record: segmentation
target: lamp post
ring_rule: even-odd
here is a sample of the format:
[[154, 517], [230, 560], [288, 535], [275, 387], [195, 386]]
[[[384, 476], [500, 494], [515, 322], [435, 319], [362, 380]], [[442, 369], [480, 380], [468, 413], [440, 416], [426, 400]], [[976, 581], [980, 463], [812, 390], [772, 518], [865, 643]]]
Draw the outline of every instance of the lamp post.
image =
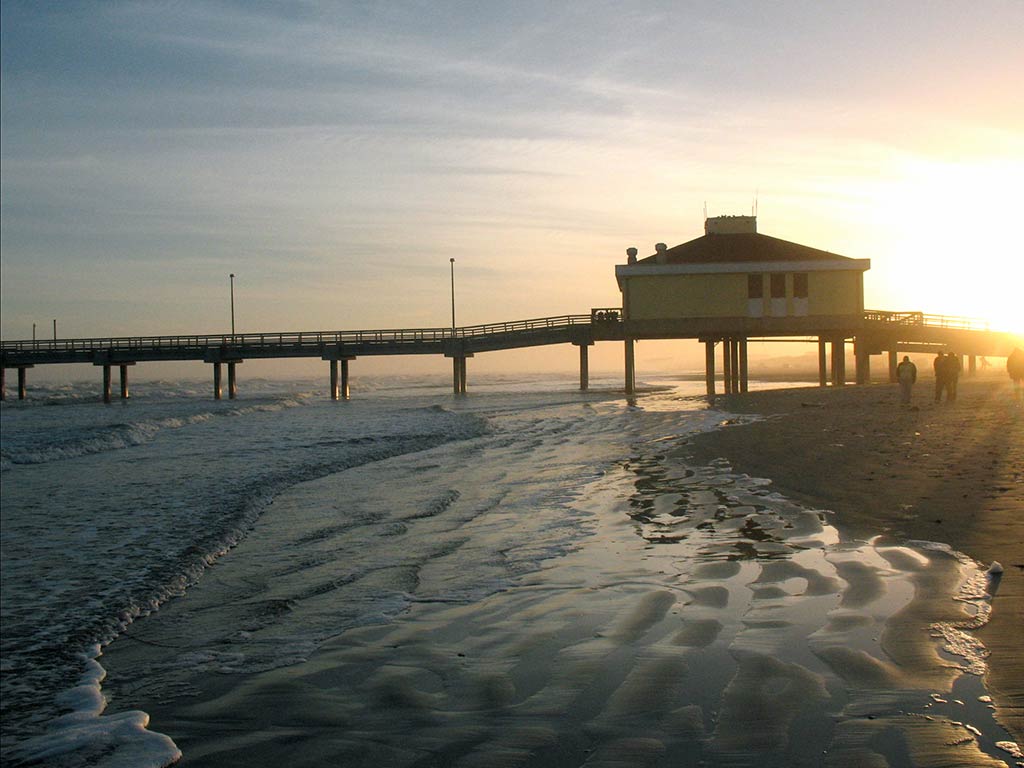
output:
[[454, 338], [456, 326], [455, 293], [454, 272], [455, 257], [450, 257], [451, 273], [451, 297], [452, 319], [452, 332]]
[[235, 335], [235, 323], [234, 300], [233, 282], [235, 277], [235, 273], [230, 273], [229, 277], [230, 279], [230, 296], [231, 318], [231, 331], [232, 335]]
[[53, 318], [53, 338], [56, 342], [57, 338], [57, 320]]
[[32, 339], [34, 343], [36, 340], [36, 328], [37, 324], [33, 321], [32, 328]]

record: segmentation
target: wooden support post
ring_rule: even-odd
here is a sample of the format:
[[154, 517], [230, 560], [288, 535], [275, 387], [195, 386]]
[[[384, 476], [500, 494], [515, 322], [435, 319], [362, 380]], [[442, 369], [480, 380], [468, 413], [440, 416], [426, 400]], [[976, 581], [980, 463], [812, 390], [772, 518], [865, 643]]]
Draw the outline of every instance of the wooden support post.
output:
[[0, 365], [0, 401], [6, 401], [6, 368]]
[[341, 359], [341, 396], [345, 401], [350, 399], [349, 359]]
[[236, 399], [237, 395], [236, 370], [236, 362], [227, 362], [228, 376], [228, 387], [229, 399]]
[[722, 340], [723, 350], [723, 377], [724, 393], [728, 395], [733, 393], [732, 385], [733, 381], [732, 372], [732, 361], [731, 338], [725, 338]]
[[818, 346], [819, 383], [819, 386], [823, 387], [827, 386], [828, 382], [827, 351], [826, 341], [819, 337]]
[[222, 400], [221, 363], [215, 362], [213, 365], [213, 373], [214, 395], [215, 400]]
[[586, 391], [589, 389], [589, 382], [588, 345], [580, 343], [579, 347], [580, 383], [580, 391]]
[[739, 381], [740, 391], [744, 393], [749, 392], [748, 361], [748, 342], [746, 337], [742, 337], [739, 341]]
[[855, 378], [857, 385], [863, 386], [870, 383], [870, 355], [866, 349], [864, 349], [862, 344], [855, 342]]
[[889, 383], [897, 383], [898, 354], [896, 348], [888, 350]]
[[25, 400], [27, 396], [27, 384], [26, 367], [18, 367], [18, 400]]
[[112, 398], [111, 385], [111, 366], [107, 364], [102, 365], [103, 373], [103, 403], [110, 403]]
[[463, 356], [459, 358], [460, 362], [459, 367], [459, 378], [460, 394], [467, 394], [467, 356]]
[[338, 367], [338, 360], [329, 360], [330, 374], [330, 399], [336, 402], [339, 398]]
[[635, 359], [634, 340], [631, 338], [625, 338], [625, 380], [624, 382], [626, 395], [631, 396], [635, 394]]
[[119, 367], [120, 391], [120, 397], [123, 401], [129, 399], [128, 370], [128, 364], [120, 364]]
[[461, 381], [459, 357], [453, 355], [452, 359], [453, 367], [453, 394], [460, 394], [460, 385]]
[[968, 375], [972, 376], [976, 375], [977, 369], [977, 360], [975, 355], [968, 355]]
[[730, 351], [732, 362], [732, 391], [734, 394], [740, 392], [739, 349], [739, 340], [733, 337], [730, 341]]
[[845, 385], [845, 339], [840, 338], [832, 340], [832, 382], [833, 386], [841, 386]]
[[715, 351], [715, 339], [704, 339], [705, 349], [705, 375], [707, 395], [712, 400], [715, 396], [715, 378], [716, 374]]

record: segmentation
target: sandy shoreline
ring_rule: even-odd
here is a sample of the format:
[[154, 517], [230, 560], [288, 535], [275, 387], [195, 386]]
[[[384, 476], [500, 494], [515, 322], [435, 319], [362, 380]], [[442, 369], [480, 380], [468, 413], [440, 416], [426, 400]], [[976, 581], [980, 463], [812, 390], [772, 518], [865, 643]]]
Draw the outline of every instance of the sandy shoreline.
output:
[[700, 435], [688, 443], [683, 453], [700, 463], [723, 457], [739, 472], [772, 479], [775, 487], [789, 497], [835, 512], [833, 523], [848, 536], [867, 537], [884, 533], [900, 539], [943, 542], [983, 563], [998, 561], [1006, 568], [993, 603], [992, 620], [977, 633], [991, 653], [986, 684], [995, 701], [998, 718], [1021, 742], [1024, 730], [1024, 519], [1024, 411], [1013, 403], [1008, 379], [995, 375], [962, 380], [957, 402], [934, 404], [930, 379], [917, 384], [912, 408], [901, 408], [895, 384], [829, 389], [812, 388], [764, 391], [719, 398], [715, 406], [730, 412], [765, 414], [766, 420]]
[[[978, 568], [947, 550], [903, 543], [911, 539], [946, 542], [980, 560], [1000, 559], [1007, 568], [984, 639], [992, 651], [991, 692], [998, 696], [1000, 721], [1019, 732], [1018, 650], [1013, 617], [1019, 615], [1021, 570], [1013, 511], [1020, 508], [1020, 414], [999, 380], [967, 382], [956, 405], [901, 411], [892, 387], [780, 390], [720, 401], [712, 412], [664, 393], [648, 398], [650, 407], [598, 409], [574, 402], [512, 419], [490, 435], [367, 464], [299, 484], [276, 497], [252, 532], [181, 598], [134, 625], [103, 653], [109, 714], [137, 708], [151, 715], [150, 729], [170, 736], [193, 768], [261, 765], [609, 767], [726, 765], [1006, 766], [1010, 757], [979, 678], [940, 651], [932, 626], [954, 627], [969, 615], [967, 604], [949, 599], [967, 579], [985, 580]], [[766, 413], [768, 420], [697, 435], [722, 418], [720, 411]], [[359, 621], [338, 629], [328, 620], [360, 604]], [[988, 607], [981, 588], [971, 607]], [[331, 629], [311, 638], [311, 626]]]

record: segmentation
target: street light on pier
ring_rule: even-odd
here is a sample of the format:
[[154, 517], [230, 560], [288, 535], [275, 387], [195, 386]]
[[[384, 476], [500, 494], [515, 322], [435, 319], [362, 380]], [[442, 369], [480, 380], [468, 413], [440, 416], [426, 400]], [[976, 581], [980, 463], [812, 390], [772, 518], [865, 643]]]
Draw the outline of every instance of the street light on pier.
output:
[[455, 336], [456, 322], [455, 295], [454, 272], [455, 257], [450, 257], [451, 273], [451, 300], [452, 322], [452, 335]]
[[231, 331], [232, 335], [235, 335], [235, 321], [234, 298], [233, 282], [235, 277], [235, 273], [230, 273], [229, 277], [230, 279], [230, 297], [231, 319]]

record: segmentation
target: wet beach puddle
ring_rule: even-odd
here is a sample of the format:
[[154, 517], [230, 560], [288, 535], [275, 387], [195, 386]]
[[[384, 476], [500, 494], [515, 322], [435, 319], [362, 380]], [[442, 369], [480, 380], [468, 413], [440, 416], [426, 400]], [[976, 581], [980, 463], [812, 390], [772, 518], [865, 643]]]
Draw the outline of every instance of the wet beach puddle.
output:
[[[393, 499], [385, 488], [361, 501], [365, 524], [392, 538], [416, 533], [424, 552], [402, 588], [405, 602], [382, 621], [348, 630], [301, 650], [304, 662], [238, 674], [225, 661], [243, 645], [225, 636], [214, 648], [221, 665], [204, 676], [202, 696], [179, 695], [158, 727], [173, 735], [191, 765], [291, 764], [364, 766], [930, 766], [1013, 766], [1012, 747], [983, 698], [984, 650], [969, 633], [989, 611], [984, 576], [976, 564], [942, 546], [885, 540], [843, 542], [823, 511], [804, 509], [773, 492], [768, 482], [736, 474], [724, 463], [689, 468], [667, 453], [631, 458], [558, 499], [536, 497], [535, 503], [573, 510], [576, 543], [549, 554], [497, 591], [451, 597], [466, 568], [514, 570], [515, 551], [545, 547], [544, 535], [564, 521], [530, 525], [502, 512], [513, 492], [478, 481], [458, 494], [430, 486], [424, 472], [424, 513], [403, 517], [400, 531], [382, 509]], [[336, 610], [362, 595], [333, 576], [323, 578], [325, 593], [260, 604], [276, 615], [337, 592], [349, 595]], [[322, 563], [296, 562], [299, 574], [335, 563], [327, 527], [314, 528], [296, 538], [325, 547]], [[357, 582], [368, 596], [383, 589], [383, 571], [368, 570]], [[557, 487], [558, 466], [552, 461], [536, 488]], [[401, 563], [386, 570], [388, 590], [401, 583]], [[358, 552], [348, 552], [347, 572], [359, 565]], [[488, 545], [504, 535], [516, 545]], [[306, 501], [312, 506], [321, 495], [314, 487]], [[301, 488], [290, 503], [303, 503]]]

